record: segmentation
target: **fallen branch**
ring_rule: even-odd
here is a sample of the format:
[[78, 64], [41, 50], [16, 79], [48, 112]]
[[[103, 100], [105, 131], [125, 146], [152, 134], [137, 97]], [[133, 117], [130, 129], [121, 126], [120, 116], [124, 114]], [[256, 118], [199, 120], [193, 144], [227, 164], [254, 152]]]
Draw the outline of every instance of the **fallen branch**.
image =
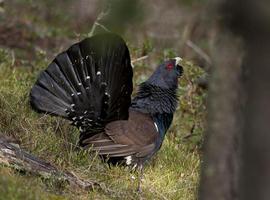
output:
[[59, 170], [54, 166], [49, 163], [34, 156], [21, 149], [18, 145], [15, 146], [14, 144], [10, 143], [4, 138], [0, 138], [0, 164], [17, 170], [27, 172], [34, 175], [40, 176], [44, 178], [56, 178], [61, 181], [67, 182], [71, 185], [86, 190], [93, 189], [94, 187], [101, 188], [105, 187], [99, 183], [95, 181], [88, 180], [84, 180], [76, 176], [74, 173], [66, 171], [64, 172]]

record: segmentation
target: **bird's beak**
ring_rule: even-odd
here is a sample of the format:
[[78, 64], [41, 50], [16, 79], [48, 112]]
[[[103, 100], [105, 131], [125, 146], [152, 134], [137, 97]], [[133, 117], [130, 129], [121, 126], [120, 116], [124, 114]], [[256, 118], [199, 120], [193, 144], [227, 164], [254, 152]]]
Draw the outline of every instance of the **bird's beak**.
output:
[[183, 73], [183, 67], [179, 65], [176, 66], [177, 70], [177, 73], [178, 77], [181, 77]]
[[181, 77], [183, 73], [183, 67], [181, 65], [182, 58], [178, 57], [174, 58], [176, 60], [175, 63], [178, 75], [178, 77]]

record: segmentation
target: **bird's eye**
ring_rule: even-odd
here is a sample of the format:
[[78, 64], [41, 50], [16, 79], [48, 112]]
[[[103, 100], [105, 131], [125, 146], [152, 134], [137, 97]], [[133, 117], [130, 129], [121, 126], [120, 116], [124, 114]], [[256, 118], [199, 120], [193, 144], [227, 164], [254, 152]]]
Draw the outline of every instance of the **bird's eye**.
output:
[[169, 63], [166, 65], [166, 69], [169, 71], [173, 69], [174, 67], [175, 66], [171, 63]]

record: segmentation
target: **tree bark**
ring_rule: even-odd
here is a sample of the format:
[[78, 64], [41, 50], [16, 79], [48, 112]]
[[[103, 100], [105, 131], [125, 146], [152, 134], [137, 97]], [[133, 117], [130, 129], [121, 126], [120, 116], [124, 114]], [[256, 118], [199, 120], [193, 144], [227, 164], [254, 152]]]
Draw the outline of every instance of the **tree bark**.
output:
[[225, 37], [220, 39], [221, 43], [217, 45], [212, 57], [214, 58], [214, 68], [211, 74], [208, 102], [208, 126], [205, 137], [203, 163], [202, 163], [199, 199], [204, 200], [235, 200], [238, 198], [237, 187], [239, 168], [240, 141], [239, 134], [242, 123], [240, 117], [241, 109], [240, 92], [241, 86], [240, 81], [241, 69], [240, 58], [233, 55], [239, 55], [239, 49], [235, 44], [240, 43], [231, 37]]
[[270, 99], [270, 30], [270, 2], [263, 0], [256, 1], [246, 0], [248, 1], [239, 0], [232, 4], [234, 8], [235, 17], [231, 22], [231, 26], [234, 31], [244, 39], [247, 51], [244, 61], [245, 77], [244, 87], [247, 98], [244, 115], [245, 123], [242, 135], [243, 141], [243, 156], [241, 161], [240, 188], [240, 199], [245, 200], [270, 200], [270, 109], [269, 105]]

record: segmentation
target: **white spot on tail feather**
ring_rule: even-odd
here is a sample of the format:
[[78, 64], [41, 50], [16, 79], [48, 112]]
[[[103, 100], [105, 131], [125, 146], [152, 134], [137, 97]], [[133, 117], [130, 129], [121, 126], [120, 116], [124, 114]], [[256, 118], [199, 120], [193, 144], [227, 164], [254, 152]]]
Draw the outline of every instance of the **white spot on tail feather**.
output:
[[105, 96], [111, 97], [109, 96], [111, 95], [107, 92], [105, 92]]
[[131, 156], [127, 156], [125, 157], [126, 161], [126, 164], [129, 165], [132, 163], [132, 157]]
[[101, 72], [99, 71], [98, 70], [96, 75], [101, 75]]

